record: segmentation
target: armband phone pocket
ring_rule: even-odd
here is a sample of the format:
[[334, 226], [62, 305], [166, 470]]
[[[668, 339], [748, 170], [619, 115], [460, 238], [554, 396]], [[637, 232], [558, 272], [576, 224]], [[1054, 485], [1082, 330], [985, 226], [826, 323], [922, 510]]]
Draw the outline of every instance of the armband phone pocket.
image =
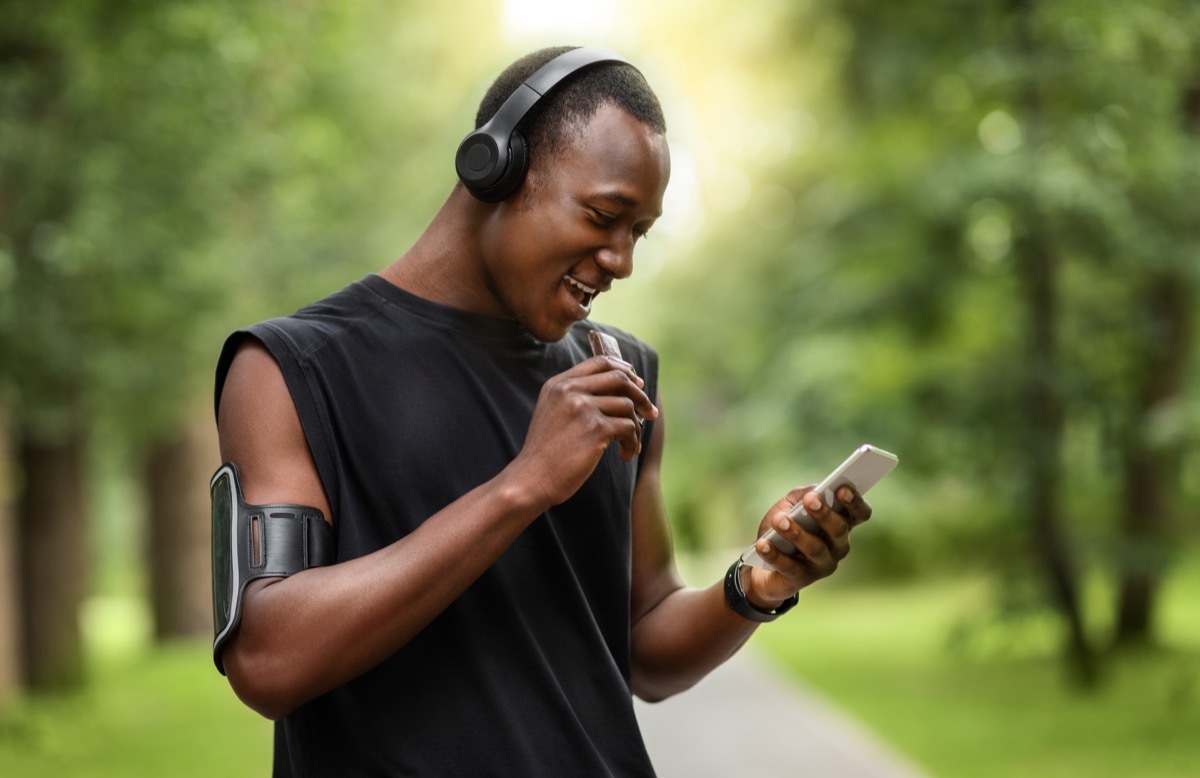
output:
[[252, 580], [264, 577], [285, 577], [309, 568], [333, 564], [335, 557], [335, 540], [333, 531], [320, 510], [314, 507], [288, 504], [247, 505], [243, 498], [239, 471], [235, 464], [228, 462], [219, 468], [210, 482], [212, 502], [212, 567], [214, 638], [214, 661], [219, 671], [224, 674], [221, 649], [240, 624], [242, 598], [245, 587]]

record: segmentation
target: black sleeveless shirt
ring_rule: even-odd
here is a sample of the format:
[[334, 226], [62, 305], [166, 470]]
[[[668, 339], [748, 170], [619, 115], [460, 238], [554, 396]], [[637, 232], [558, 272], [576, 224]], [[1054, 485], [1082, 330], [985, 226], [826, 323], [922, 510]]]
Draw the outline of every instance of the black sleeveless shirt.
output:
[[[631, 501], [640, 462], [623, 463], [614, 443], [578, 494], [536, 519], [484, 575], [416, 637], [372, 671], [304, 705], [276, 725], [275, 774], [303, 776], [653, 776], [633, 711], [630, 684]], [[217, 367], [217, 402], [236, 346], [247, 336], [261, 340], [280, 364], [334, 515], [339, 562], [369, 554], [406, 535], [437, 511], [499, 473], [519, 453], [542, 383], [590, 356], [585, 330], [595, 327], [614, 335], [655, 398], [658, 358], [651, 348], [614, 328], [584, 322], [557, 343], [539, 342], [512, 322], [473, 315], [413, 296], [377, 276], [369, 276], [291, 316], [264, 322], [233, 334], [226, 343]]]

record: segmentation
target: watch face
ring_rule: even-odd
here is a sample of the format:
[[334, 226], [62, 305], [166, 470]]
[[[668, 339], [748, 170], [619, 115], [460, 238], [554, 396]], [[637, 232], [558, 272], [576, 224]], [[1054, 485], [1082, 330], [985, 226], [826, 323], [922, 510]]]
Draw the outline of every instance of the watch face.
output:
[[237, 503], [233, 470], [225, 465], [218, 471], [211, 484], [212, 510], [212, 572], [214, 635], [219, 639], [230, 623], [232, 607], [232, 595], [236, 587], [237, 568], [232, 544], [236, 522]]

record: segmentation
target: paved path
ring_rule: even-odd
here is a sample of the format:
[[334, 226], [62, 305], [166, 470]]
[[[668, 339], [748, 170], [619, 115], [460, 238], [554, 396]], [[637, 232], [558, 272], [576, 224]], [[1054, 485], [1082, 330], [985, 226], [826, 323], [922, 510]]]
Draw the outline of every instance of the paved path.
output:
[[750, 646], [689, 691], [655, 705], [635, 702], [646, 743], [660, 778], [728, 778], [735, 776], [766, 778], [925, 778], [923, 771], [881, 743], [872, 734], [811, 689], [789, 678], [783, 681], [775, 677], [764, 659]]

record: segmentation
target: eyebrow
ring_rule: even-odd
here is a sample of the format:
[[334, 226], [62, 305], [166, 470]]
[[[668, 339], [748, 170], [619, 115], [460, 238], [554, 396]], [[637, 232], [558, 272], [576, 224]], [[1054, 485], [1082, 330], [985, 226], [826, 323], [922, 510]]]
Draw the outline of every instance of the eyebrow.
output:
[[[637, 201], [619, 192], [612, 191], [610, 192], [602, 192], [597, 195], [600, 199], [607, 200], [621, 206], [628, 208], [635, 208], [639, 205]], [[663, 211], [659, 210], [655, 215], [655, 218], [661, 217]]]

